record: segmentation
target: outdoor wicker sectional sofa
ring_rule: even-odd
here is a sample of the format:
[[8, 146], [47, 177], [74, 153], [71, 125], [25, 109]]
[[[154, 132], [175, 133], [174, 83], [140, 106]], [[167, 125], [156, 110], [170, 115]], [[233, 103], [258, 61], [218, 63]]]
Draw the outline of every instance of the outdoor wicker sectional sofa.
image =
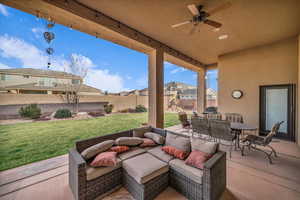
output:
[[[80, 153], [87, 148], [91, 146], [107, 140], [114, 140], [120, 137], [132, 137], [134, 131], [132, 130], [117, 133], [88, 139], [76, 142], [75, 148], [69, 151], [69, 184], [74, 196], [76, 200], [89, 200], [103, 197], [117, 189], [123, 186], [130, 192], [135, 199], [142, 200], [153, 199], [162, 191], [169, 186], [173, 187], [177, 191], [189, 199], [194, 200], [218, 200], [226, 187], [226, 153], [218, 149], [216, 153], [204, 165], [203, 170], [198, 169], [184, 164], [184, 161], [174, 158], [161, 151], [161, 146], [142, 149], [138, 147], [134, 148], [128, 152], [122, 153], [118, 158], [118, 164], [114, 167], [91, 168], [82, 157]], [[183, 137], [187, 137], [165, 130], [151, 127], [151, 131], [165, 137], [168, 133]]]

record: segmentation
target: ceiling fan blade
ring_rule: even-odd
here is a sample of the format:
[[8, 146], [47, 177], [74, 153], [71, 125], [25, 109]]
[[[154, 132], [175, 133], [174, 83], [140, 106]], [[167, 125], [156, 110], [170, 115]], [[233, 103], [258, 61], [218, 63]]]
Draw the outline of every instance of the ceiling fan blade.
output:
[[214, 27], [217, 28], [219, 28], [223, 25], [221, 23], [211, 20], [208, 19], [204, 21], [204, 23]]
[[187, 24], [191, 23], [193, 21], [190, 20], [188, 21], [187, 21], [180, 23], [172, 25], [171, 27], [174, 28]]
[[208, 13], [210, 16], [220, 11], [228, 8], [231, 7], [232, 3], [230, 2], [225, 2], [225, 3], [209, 11], [208, 12]]
[[191, 4], [187, 6], [189, 10], [192, 14], [194, 16], [196, 16], [200, 14], [198, 9], [196, 5], [195, 4]]

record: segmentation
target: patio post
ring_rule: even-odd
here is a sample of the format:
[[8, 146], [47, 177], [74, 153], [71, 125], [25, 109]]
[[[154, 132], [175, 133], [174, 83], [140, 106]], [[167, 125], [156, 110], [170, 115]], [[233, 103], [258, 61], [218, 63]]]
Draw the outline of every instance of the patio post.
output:
[[206, 78], [205, 80], [206, 74], [206, 70], [204, 69], [200, 69], [197, 73], [197, 112], [200, 114], [204, 112], [206, 107]]
[[159, 128], [163, 128], [164, 124], [164, 73], [164, 69], [163, 65], [164, 61], [164, 53], [162, 49], [157, 49], [152, 51], [149, 55], [148, 62], [149, 60], [148, 69], [148, 74], [149, 80], [148, 84], [149, 92], [148, 100], [149, 105], [148, 111], [149, 109], [148, 116], [148, 122], [151, 126]]

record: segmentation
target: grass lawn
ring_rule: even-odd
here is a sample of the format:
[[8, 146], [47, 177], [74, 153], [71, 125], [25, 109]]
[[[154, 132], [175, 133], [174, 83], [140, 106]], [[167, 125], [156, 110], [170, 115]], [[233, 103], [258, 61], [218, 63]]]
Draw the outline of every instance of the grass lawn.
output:
[[[0, 125], [0, 171], [12, 168], [29, 163], [61, 155], [66, 154], [70, 148], [74, 146], [75, 141], [88, 138], [131, 129], [134, 128], [139, 127], [142, 123], [147, 122], [147, 113], [139, 113], [135, 114], [117, 114], [104, 117], [81, 120], [67, 120], [42, 122], [22, 123], [11, 125]], [[179, 123], [177, 114], [169, 113], [165, 113], [165, 128]]]

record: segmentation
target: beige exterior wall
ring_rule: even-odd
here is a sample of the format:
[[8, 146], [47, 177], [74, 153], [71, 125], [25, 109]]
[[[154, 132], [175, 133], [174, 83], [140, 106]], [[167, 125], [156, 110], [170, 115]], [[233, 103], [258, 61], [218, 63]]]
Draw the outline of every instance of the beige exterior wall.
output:
[[[109, 103], [114, 105], [114, 111], [118, 111], [124, 109], [130, 108], [134, 108], [139, 104], [143, 105], [148, 108], [148, 96], [134, 96], [136, 95], [128, 96], [99, 96], [94, 95], [92, 96], [83, 96], [80, 98], [80, 102], [109, 102]], [[25, 104], [36, 103], [40, 104], [51, 103], [65, 103], [60, 95], [54, 95], [48, 94], [50, 95], [40, 94], [0, 94], [0, 105], [4, 105]], [[167, 108], [168, 102], [170, 97], [166, 96], [165, 95], [164, 100], [165, 108]]]
[[65, 79], [59, 78], [45, 77], [29, 76], [29, 78], [25, 78], [23, 75], [5, 74], [6, 80], [0, 80], [0, 86], [6, 86], [23, 84], [32, 83], [39, 83], [39, 81], [43, 81], [45, 86], [53, 86], [53, 83], [68, 84], [72, 84], [72, 79]]
[[[258, 126], [259, 122], [259, 86], [262, 85], [285, 84], [298, 84], [298, 38], [296, 37], [275, 43], [228, 54], [220, 56], [218, 65], [219, 71], [219, 82], [218, 101], [219, 111], [223, 113], [228, 112], [235, 112], [243, 115], [246, 123], [252, 124]], [[244, 92], [244, 96], [240, 99], [236, 100], [231, 97], [231, 92], [236, 89], [242, 90]]]

